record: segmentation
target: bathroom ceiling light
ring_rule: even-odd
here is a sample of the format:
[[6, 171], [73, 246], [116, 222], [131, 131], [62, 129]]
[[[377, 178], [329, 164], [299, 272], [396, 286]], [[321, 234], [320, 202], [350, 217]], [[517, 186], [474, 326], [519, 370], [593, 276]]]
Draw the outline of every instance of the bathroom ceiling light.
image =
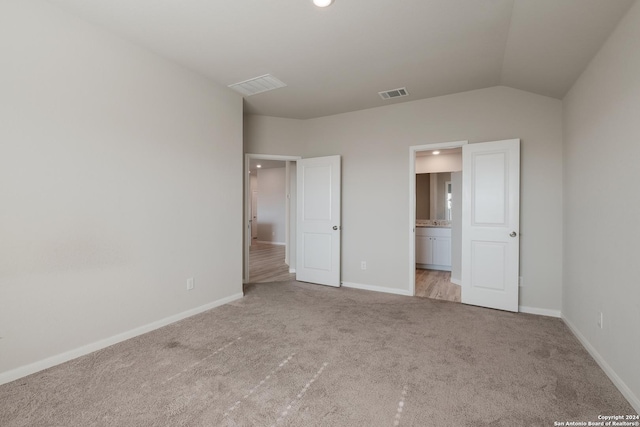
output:
[[440, 153], [440, 151], [433, 151], [432, 154], [435, 155], [439, 155]]
[[259, 168], [263, 167], [259, 164], [255, 167]]
[[318, 7], [325, 7], [330, 6], [333, 2], [333, 0], [313, 0], [313, 3]]

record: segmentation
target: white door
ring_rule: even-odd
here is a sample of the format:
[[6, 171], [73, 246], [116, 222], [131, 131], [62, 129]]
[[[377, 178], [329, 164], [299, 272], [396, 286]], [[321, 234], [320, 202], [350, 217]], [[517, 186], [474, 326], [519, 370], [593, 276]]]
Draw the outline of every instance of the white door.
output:
[[462, 260], [462, 290], [461, 299], [463, 303], [516, 312], [518, 311], [519, 234], [519, 193], [520, 139], [464, 145], [463, 150]]
[[296, 280], [301, 281], [340, 287], [341, 195], [341, 160], [340, 156], [325, 157], [297, 160], [297, 237]]

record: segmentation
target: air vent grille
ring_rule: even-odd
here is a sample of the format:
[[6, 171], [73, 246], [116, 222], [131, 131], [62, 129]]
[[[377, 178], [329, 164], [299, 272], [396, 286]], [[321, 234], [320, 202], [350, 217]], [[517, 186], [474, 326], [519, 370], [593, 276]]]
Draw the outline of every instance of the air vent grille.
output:
[[385, 100], [400, 97], [409, 96], [408, 91], [404, 88], [400, 88], [396, 89], [379, 92], [380, 97]]
[[268, 74], [237, 83], [229, 85], [230, 88], [246, 96], [249, 96], [268, 91], [287, 86], [286, 84], [271, 75]]

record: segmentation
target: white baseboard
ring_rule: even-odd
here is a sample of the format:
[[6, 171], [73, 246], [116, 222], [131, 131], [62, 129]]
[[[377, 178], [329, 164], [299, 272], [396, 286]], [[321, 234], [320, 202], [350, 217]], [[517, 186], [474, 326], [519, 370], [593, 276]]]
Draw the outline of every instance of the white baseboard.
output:
[[550, 317], [561, 318], [561, 310], [555, 310], [533, 307], [523, 306], [519, 306], [519, 312], [538, 315], [546, 316]]
[[344, 287], [371, 291], [387, 293], [406, 296], [413, 296], [410, 291], [400, 289], [383, 287], [372, 285], [361, 284], [349, 282], [341, 282]]
[[446, 271], [451, 271], [451, 266], [440, 265], [430, 264], [426, 264], [416, 263], [416, 268], [433, 270]]
[[294, 268], [290, 268], [289, 271], [289, 273], [296, 273], [296, 269]]
[[68, 361], [135, 337], [214, 308], [242, 298], [245, 294], [239, 293], [215, 301], [151, 323], [69, 351], [5, 372], [0, 373], [0, 385], [7, 383]]
[[265, 244], [278, 245], [283, 246], [287, 244], [284, 242], [265, 241], [257, 241], [257, 243], [261, 244]]
[[566, 317], [562, 317], [562, 319], [567, 326], [594, 359], [609, 378], [628, 401], [637, 413], [640, 413], [640, 398], [633, 393], [633, 392], [616, 373], [613, 369], [604, 359], [592, 345]]
[[462, 286], [462, 284], [461, 279], [459, 279], [451, 277], [450, 280], [450, 282], [457, 285]]

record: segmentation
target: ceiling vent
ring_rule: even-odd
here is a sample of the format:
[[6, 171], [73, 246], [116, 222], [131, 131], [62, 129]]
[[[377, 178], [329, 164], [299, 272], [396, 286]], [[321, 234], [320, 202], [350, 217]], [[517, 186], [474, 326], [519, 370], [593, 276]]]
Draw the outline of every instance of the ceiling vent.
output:
[[386, 100], [394, 98], [407, 96], [409, 95], [406, 89], [407, 88], [397, 88], [399, 89], [387, 90], [389, 91], [378, 92], [382, 99]]
[[286, 84], [274, 77], [268, 74], [261, 76], [237, 83], [229, 85], [230, 88], [246, 96], [249, 96], [268, 91], [287, 86]]

